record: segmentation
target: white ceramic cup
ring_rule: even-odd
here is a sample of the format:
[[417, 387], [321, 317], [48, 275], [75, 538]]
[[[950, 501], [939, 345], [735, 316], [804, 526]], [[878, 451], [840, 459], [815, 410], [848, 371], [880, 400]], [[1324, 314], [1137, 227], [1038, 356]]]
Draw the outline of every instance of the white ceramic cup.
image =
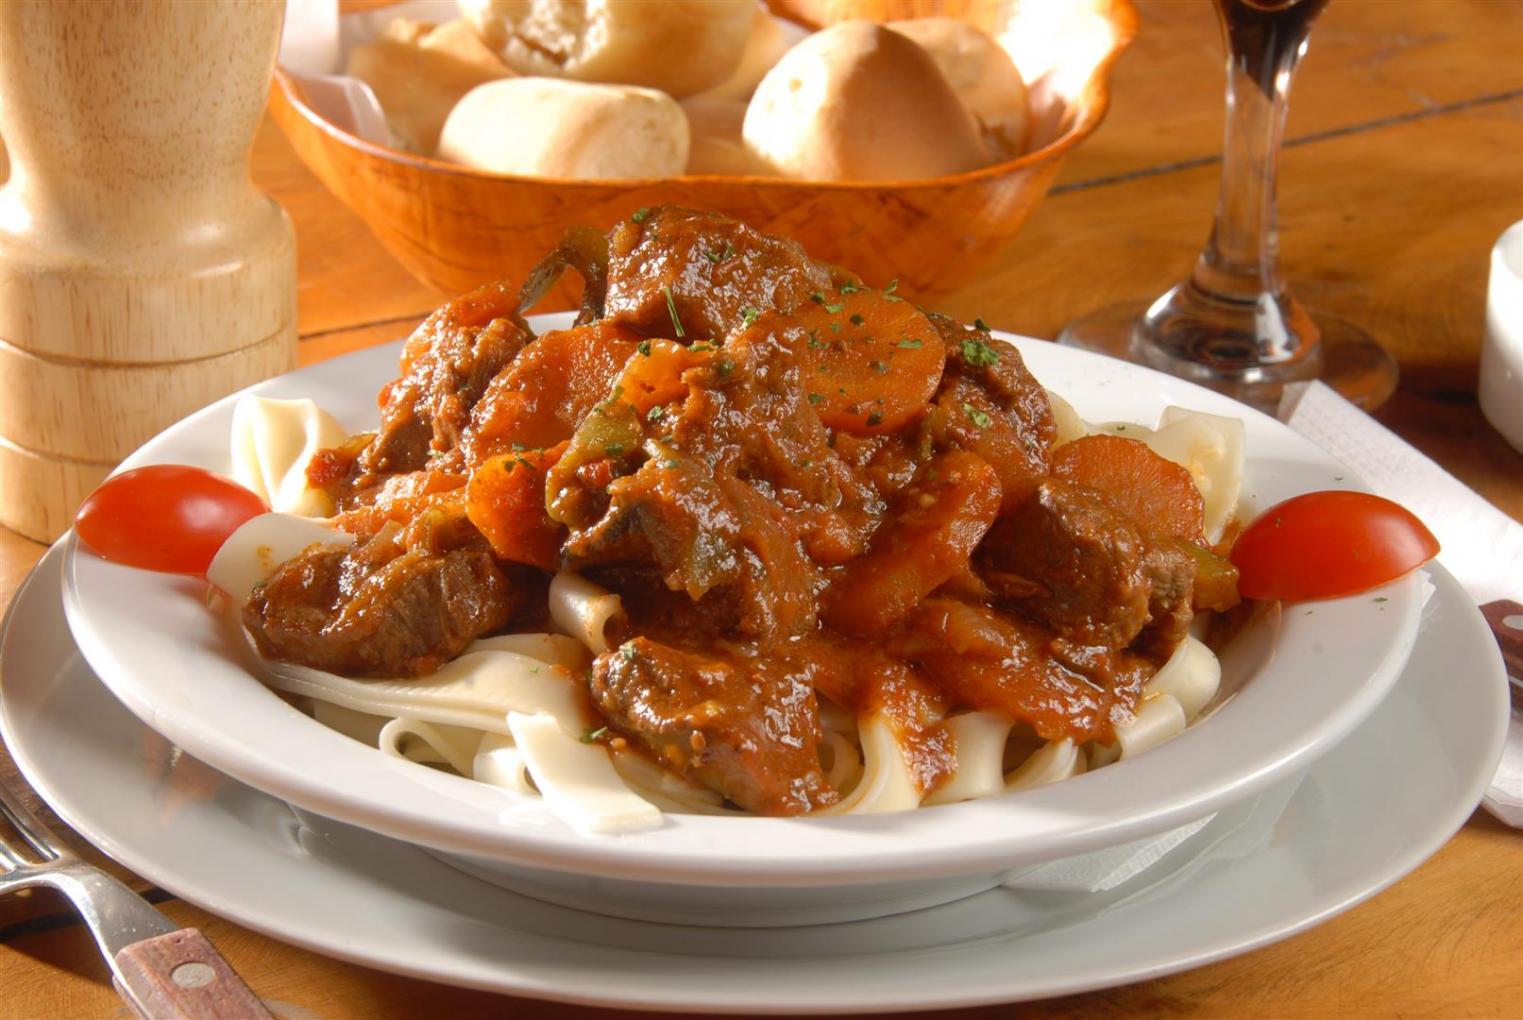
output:
[[1482, 412], [1496, 429], [1516, 448], [1523, 452], [1523, 221], [1518, 221], [1503, 233], [1492, 251], [1488, 289], [1486, 331], [1481, 354], [1478, 394]]

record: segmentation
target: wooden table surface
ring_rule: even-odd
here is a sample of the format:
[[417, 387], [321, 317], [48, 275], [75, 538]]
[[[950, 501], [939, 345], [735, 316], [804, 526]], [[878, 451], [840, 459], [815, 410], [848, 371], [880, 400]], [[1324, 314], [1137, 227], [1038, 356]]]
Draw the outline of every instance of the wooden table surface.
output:
[[[1280, 192], [1283, 265], [1295, 291], [1307, 303], [1363, 325], [1397, 354], [1403, 374], [1400, 392], [1378, 417], [1515, 518], [1523, 519], [1523, 456], [1508, 447], [1479, 414], [1474, 396], [1490, 247], [1506, 226], [1523, 216], [1523, 4], [1513, 0], [1338, 0], [1320, 20], [1295, 87]], [[1185, 273], [1208, 230], [1214, 202], [1221, 128], [1221, 51], [1213, 16], [1201, 0], [1142, 0], [1142, 33], [1115, 75], [1115, 104], [1103, 128], [1069, 159], [1058, 186], [985, 280], [943, 303], [950, 313], [1049, 338], [1069, 319], [1114, 300], [1160, 292]], [[961, 1017], [1246, 1017], [1523, 1016], [1523, 837], [1479, 811], [1432, 860], [1376, 898], [1308, 932], [1236, 959], [1129, 987], [1014, 1007], [993, 1007], [943, 1014]], [[299, 237], [301, 359], [305, 364], [404, 334], [442, 297], [415, 283], [297, 161], [277, 131], [266, 122], [254, 150], [255, 180], [291, 212]], [[150, 893], [175, 920], [204, 929], [255, 988], [290, 1016], [609, 1016], [614, 1013], [542, 1004], [447, 988], [341, 963], [284, 946], [156, 890]], [[125, 1016], [87, 933], [50, 893], [0, 900], [0, 1017]], [[7, 604], [43, 548], [0, 530], [0, 605]], [[0, 752], [0, 777], [15, 782], [14, 765]]]

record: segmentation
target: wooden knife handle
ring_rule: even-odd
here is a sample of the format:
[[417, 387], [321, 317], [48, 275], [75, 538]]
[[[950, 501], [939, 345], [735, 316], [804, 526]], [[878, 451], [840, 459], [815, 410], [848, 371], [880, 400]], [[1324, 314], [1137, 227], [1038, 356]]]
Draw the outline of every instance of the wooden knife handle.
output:
[[1507, 673], [1512, 680], [1508, 686], [1515, 706], [1523, 708], [1523, 660], [1523, 604], [1508, 600], [1499, 600], [1479, 607], [1498, 642], [1501, 649]]
[[198, 929], [186, 928], [129, 945], [116, 953], [116, 962], [123, 981], [141, 1014], [154, 1020], [234, 1020], [274, 1020], [273, 1016]]

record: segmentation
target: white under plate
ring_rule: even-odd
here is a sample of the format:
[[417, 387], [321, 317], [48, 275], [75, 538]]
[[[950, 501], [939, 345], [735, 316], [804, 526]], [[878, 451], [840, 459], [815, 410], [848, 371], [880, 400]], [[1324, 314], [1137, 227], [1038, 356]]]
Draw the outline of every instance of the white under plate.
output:
[[879, 1012], [1033, 999], [1116, 985], [1179, 971], [1281, 939], [1347, 909], [1408, 873], [1441, 846], [1472, 812], [1499, 757], [1508, 706], [1500, 656], [1476, 609], [1446, 571], [1433, 569], [1435, 588], [1413, 656], [1390, 696], [1354, 734], [1314, 764], [1264, 842], [1245, 853], [1222, 848], [1205, 853], [1169, 879], [1099, 894], [1036, 893], [997, 889], [945, 906], [873, 921], [773, 930], [702, 929], [611, 919], [553, 906], [476, 881], [410, 845], [355, 828], [294, 813], [285, 803], [230, 780], [183, 754], [137, 720], [97, 682], [75, 650], [58, 601], [61, 551], [54, 549], [19, 594], [0, 642], [0, 730], [26, 777], [73, 827], [124, 865], [193, 903], [269, 935], [344, 959], [441, 982], [587, 1004], [666, 1010]]

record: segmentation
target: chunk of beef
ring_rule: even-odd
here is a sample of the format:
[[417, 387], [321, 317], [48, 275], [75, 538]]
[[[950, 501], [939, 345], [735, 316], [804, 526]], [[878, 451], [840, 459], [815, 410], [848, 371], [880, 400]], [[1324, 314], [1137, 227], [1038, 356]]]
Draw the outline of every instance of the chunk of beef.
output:
[[694, 340], [723, 340], [747, 326], [746, 309], [788, 311], [832, 283], [832, 272], [824, 265], [811, 261], [797, 242], [766, 236], [727, 216], [668, 207], [649, 210], [639, 223], [628, 219], [613, 229], [605, 314], [610, 320], [631, 326], [649, 336]]
[[1188, 634], [1194, 611], [1195, 582], [1197, 573], [1196, 562], [1180, 543], [1159, 540], [1149, 548], [1143, 559], [1142, 568], [1149, 583], [1148, 622], [1135, 643], [1136, 649], [1163, 662]]
[[1001, 517], [980, 549], [980, 575], [1000, 599], [1063, 636], [1083, 644], [1120, 648], [1132, 643], [1148, 620], [1151, 585], [1144, 564], [1150, 548], [1132, 524], [1087, 490], [1053, 479], [1044, 479], [1029, 499]]
[[471, 292], [438, 309], [419, 326], [404, 346], [400, 377], [382, 390], [381, 427], [375, 438], [359, 457], [360, 487], [373, 482], [375, 476], [421, 469], [431, 454], [454, 449], [470, 419], [471, 409], [486, 391], [488, 384], [531, 338], [516, 322], [516, 294], [504, 283], [494, 283]]
[[1055, 637], [1041, 626], [979, 605], [938, 597], [922, 603], [890, 646], [892, 651], [926, 670], [953, 702], [1027, 721], [1044, 740], [1070, 738], [1077, 742], [1098, 738], [1109, 743], [1116, 723], [1129, 717], [1143, 685], [1155, 670], [1151, 662], [1125, 651], [1083, 646]]
[[685, 652], [640, 636], [597, 658], [590, 682], [591, 695], [614, 729], [641, 743], [665, 764], [709, 786], [743, 809], [765, 815], [797, 815], [833, 803], [839, 798], [824, 778], [817, 751], [821, 732], [815, 693], [806, 681], [754, 664]]
[[281, 565], [265, 584], [253, 593], [243, 609], [243, 620], [263, 656], [353, 677], [397, 677], [425, 675], [459, 654], [476, 638], [505, 626], [515, 605], [513, 587], [482, 544], [472, 544], [443, 551], [430, 550], [425, 542], [403, 549], [392, 534], [384, 534], [353, 550], [314, 547]]
[[877, 508], [877, 493], [830, 449], [828, 435], [806, 399], [795, 352], [784, 334], [746, 334], [719, 352], [703, 355], [682, 373], [681, 397], [664, 404], [654, 418], [621, 398], [589, 416], [550, 477], [551, 515], [571, 529], [563, 551], [570, 562], [584, 567], [645, 563], [659, 572], [667, 584], [723, 615], [741, 634], [774, 645], [814, 629], [816, 595], [825, 582], [816, 561], [839, 562], [861, 552], [876, 518], [865, 510]]
[[942, 315], [929, 316], [942, 335], [948, 358], [943, 380], [926, 423], [937, 449], [958, 448], [976, 453], [999, 471], [1006, 510], [1024, 501], [1049, 468], [1050, 453], [1056, 430], [1046, 392], [1026, 368], [1018, 351], [1012, 346], [992, 338], [986, 330], [964, 327]]

